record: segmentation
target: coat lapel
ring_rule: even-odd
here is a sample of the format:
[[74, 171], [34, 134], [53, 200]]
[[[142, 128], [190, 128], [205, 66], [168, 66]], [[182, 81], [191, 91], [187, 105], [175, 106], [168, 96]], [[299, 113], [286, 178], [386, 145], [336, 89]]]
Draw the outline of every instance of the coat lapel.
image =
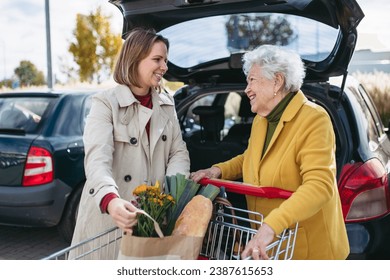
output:
[[123, 85], [118, 85], [117, 88], [116, 93], [115, 95], [118, 101], [119, 106], [122, 107], [127, 107], [134, 103], [134, 102], [138, 102], [128, 87]]
[[[164, 109], [167, 106], [174, 106], [173, 101], [169, 97], [164, 94], [160, 94], [153, 90], [152, 95], [153, 108], [152, 110], [143, 106], [136, 106], [138, 109], [138, 117], [140, 144], [149, 160], [150, 160], [159, 139], [160, 138], [169, 119], [168, 115]], [[127, 86], [122, 85], [118, 85], [118, 90], [116, 96], [120, 107], [127, 107], [138, 102]], [[128, 124], [134, 116], [134, 111], [128, 108], [125, 113], [121, 118], [121, 122], [124, 124]], [[149, 120], [151, 120], [150, 131], [150, 140], [149, 142], [145, 128]]]
[[[139, 120], [140, 138], [141, 144], [149, 162], [150, 162], [150, 154], [151, 156], [149, 144], [150, 145], [146, 130], [146, 125], [150, 119], [153, 114], [153, 110], [150, 109], [140, 105], [138, 106], [139, 110], [138, 115]], [[150, 127], [150, 135], [152, 132], [152, 127]]]
[[151, 117], [150, 140], [150, 152], [152, 156], [156, 146], [159, 138], [161, 137], [165, 127], [169, 119], [168, 115], [163, 108], [166, 106], [174, 106], [174, 103], [167, 97], [163, 94], [159, 94], [154, 92], [152, 97], [153, 105], [153, 113]]
[[132, 111], [130, 108], [133, 103], [139, 103], [139, 101], [135, 98], [130, 89], [126, 86], [122, 85], [118, 85], [118, 89], [116, 95], [117, 100], [120, 107], [127, 107], [124, 114], [120, 117], [123, 124], [127, 125], [131, 122], [134, 117], [138, 115], [138, 123], [134, 124], [139, 128], [139, 140], [138, 138], [139, 143], [142, 147], [148, 159], [150, 160], [150, 155], [149, 142], [145, 128], [147, 123], [153, 114], [153, 110], [140, 105], [138, 106], [134, 106]]
[[[307, 99], [302, 92], [303, 91], [299, 91], [296, 95], [290, 102], [283, 113], [281, 118], [278, 124], [272, 137], [268, 147], [263, 157], [264, 159], [267, 155], [267, 154], [270, 150], [278, 138], [284, 127], [285, 123], [286, 123], [292, 120], [296, 115], [300, 109], [307, 101]], [[265, 136], [264, 134], [264, 138], [265, 140]]]
[[255, 162], [251, 163], [251, 166], [255, 169], [253, 173], [254, 179], [253, 184], [259, 182], [259, 172], [261, 164], [261, 154], [263, 149], [265, 136], [266, 138], [267, 123], [266, 119], [258, 115], [254, 119], [249, 142], [250, 148], [244, 153], [249, 153], [251, 154], [250, 158]]

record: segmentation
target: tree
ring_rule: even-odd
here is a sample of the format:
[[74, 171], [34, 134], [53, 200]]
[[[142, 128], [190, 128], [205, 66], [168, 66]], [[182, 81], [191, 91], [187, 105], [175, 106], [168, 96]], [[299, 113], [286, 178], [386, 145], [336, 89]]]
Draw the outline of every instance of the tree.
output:
[[109, 20], [110, 16], [103, 15], [100, 7], [98, 7], [96, 11], [86, 15], [78, 14], [76, 20], [76, 27], [73, 32], [76, 40], [70, 44], [69, 51], [73, 56], [75, 61], [79, 68], [78, 71], [80, 81], [93, 82], [95, 79], [99, 84], [101, 81], [101, 77], [105, 75], [108, 76], [112, 74], [116, 56], [121, 46], [122, 42], [120, 34], [114, 34], [112, 33]]
[[228, 35], [228, 46], [233, 49], [237, 50], [248, 49], [252, 49], [263, 44], [286, 45], [296, 39], [296, 38], [288, 20], [281, 16], [276, 17], [269, 15], [264, 16], [254, 15], [231, 15], [226, 22], [226, 28]]
[[14, 72], [18, 78], [21, 86], [40, 85], [41, 85], [45, 84], [45, 80], [43, 72], [38, 70], [35, 65], [31, 62], [26, 60], [22, 60], [24, 61], [21, 61], [19, 67], [15, 68]]
[[4, 87], [9, 88], [13, 87], [12, 86], [12, 80], [10, 79], [5, 79], [1, 81], [0, 82], [0, 89]]

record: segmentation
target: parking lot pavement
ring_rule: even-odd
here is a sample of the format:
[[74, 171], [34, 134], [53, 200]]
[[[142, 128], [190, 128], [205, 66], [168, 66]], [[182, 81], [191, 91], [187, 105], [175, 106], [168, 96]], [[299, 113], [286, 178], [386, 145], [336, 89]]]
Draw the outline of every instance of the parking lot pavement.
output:
[[0, 260], [38, 260], [50, 255], [70, 245], [61, 239], [55, 227], [51, 228], [25, 228], [0, 225]]

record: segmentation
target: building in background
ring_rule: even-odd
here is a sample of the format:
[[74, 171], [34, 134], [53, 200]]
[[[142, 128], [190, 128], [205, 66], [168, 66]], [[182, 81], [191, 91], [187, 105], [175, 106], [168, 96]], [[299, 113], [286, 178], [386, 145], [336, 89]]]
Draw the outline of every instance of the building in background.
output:
[[390, 73], [390, 51], [373, 51], [369, 49], [365, 49], [361, 50], [355, 51], [349, 66], [349, 72], [352, 73], [356, 72], [367, 73], [379, 72]]

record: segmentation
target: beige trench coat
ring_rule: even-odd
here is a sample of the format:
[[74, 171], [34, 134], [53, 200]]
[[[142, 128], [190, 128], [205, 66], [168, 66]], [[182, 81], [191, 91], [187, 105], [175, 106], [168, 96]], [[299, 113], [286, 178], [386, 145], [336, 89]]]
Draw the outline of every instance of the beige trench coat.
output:
[[[132, 190], [142, 183], [154, 184], [158, 179], [162, 186], [166, 175], [175, 175], [179, 173], [189, 176], [190, 162], [186, 145], [182, 138], [181, 131], [176, 114], [173, 98], [167, 94], [154, 92], [152, 94], [153, 109], [146, 108], [137, 101], [128, 87], [119, 85], [114, 88], [97, 94], [93, 97], [91, 110], [87, 118], [84, 134], [85, 156], [85, 169], [87, 180], [81, 198], [75, 230], [72, 241], [72, 245], [91, 237], [115, 225], [109, 214], [101, 213], [99, 205], [102, 198], [107, 194], [112, 192], [127, 200], [132, 200]], [[147, 136], [145, 127], [150, 118], [150, 142]], [[103, 259], [112, 258], [112, 256], [99, 256]]]

